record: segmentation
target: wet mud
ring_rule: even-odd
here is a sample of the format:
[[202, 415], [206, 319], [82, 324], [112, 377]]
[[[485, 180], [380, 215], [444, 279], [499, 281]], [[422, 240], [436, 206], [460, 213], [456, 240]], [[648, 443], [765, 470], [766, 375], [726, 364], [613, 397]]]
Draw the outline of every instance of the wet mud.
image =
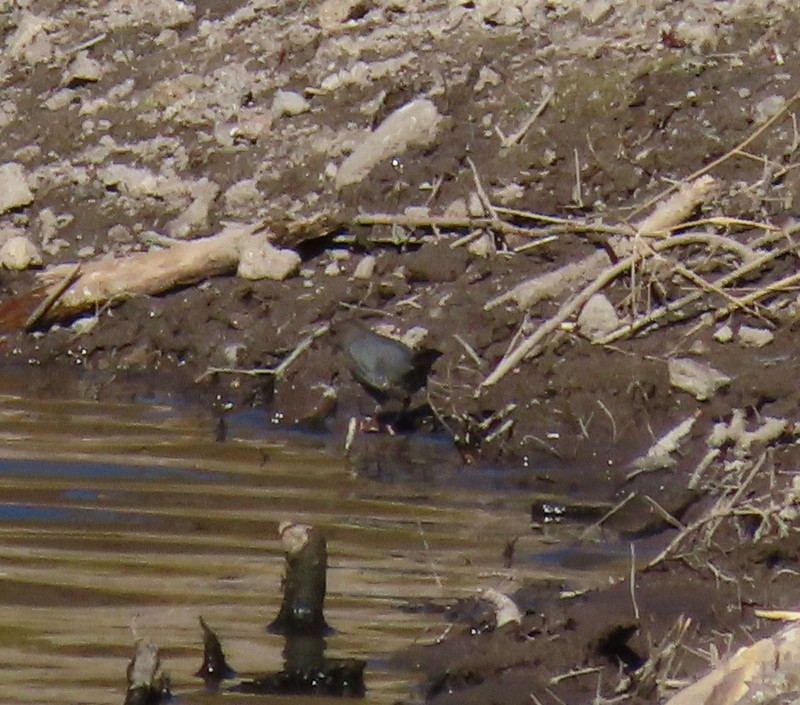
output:
[[[1, 161], [22, 164], [33, 192], [31, 200], [0, 213], [2, 237], [31, 236], [44, 266], [140, 252], [164, 243], [153, 236], [196, 237], [218, 232], [226, 221], [269, 223], [276, 241], [298, 252], [299, 270], [283, 281], [247, 280], [230, 273], [150, 296], [114, 301], [80, 318], [27, 331], [8, 325], [0, 340], [4, 374], [37, 395], [73, 394], [91, 400], [177, 399], [214, 412], [222, 442], [228, 413], [256, 407], [273, 429], [322, 433], [342, 454], [349, 421], [382, 411], [352, 376], [350, 363], [325, 327], [357, 312], [379, 331], [437, 351], [425, 387], [415, 389], [396, 434], [358, 432], [348, 445], [349, 470], [365, 479], [435, 488], [491, 482], [529, 493], [531, 509], [506, 547], [506, 564], [531, 569], [528, 583], [510, 590], [526, 613], [520, 625], [457, 624], [440, 643], [396, 656], [420, 672], [425, 701], [471, 703], [547, 701], [550, 692], [568, 703], [626, 694], [631, 702], [657, 702], [740, 644], [771, 630], [752, 609], [796, 604], [798, 423], [798, 307], [791, 289], [714, 317], [723, 305], [793, 274], [798, 141], [791, 98], [800, 88], [796, 11], [766, 3], [746, 15], [715, 3], [656, 3], [645, 12], [620, 3], [597, 15], [574, 4], [519, 3], [492, 10], [491, 3], [335, 2], [273, 6], [242, 2], [152, 4], [161, 8], [144, 18], [105, 2], [84, 16], [79, 5], [0, 5], [0, 32], [9, 57], [0, 60], [0, 75], [8, 96], [0, 111]], [[767, 232], [791, 249], [722, 296], [716, 290], [659, 326], [605, 345], [590, 343], [571, 317], [535, 352], [492, 386], [483, 383], [517, 341], [553, 317], [573, 290], [523, 306], [491, 303], [525, 280], [610, 249], [606, 236], [525, 220], [532, 213], [618, 225], [636, 221], [642, 205], [732, 150], [786, 104], [787, 114], [711, 171], [721, 187], [693, 216], [701, 226], [753, 250]], [[689, 244], [661, 271], [632, 268], [603, 289], [614, 308], [628, 322], [698, 286], [677, 265], [709, 278], [732, 266], [718, 251]], [[365, 133], [420, 95], [430, 98], [443, 120], [436, 138], [380, 162], [362, 181], [338, 187], [335, 176]], [[553, 522], [575, 524], [575, 543], [553, 552], [560, 566], [597, 560], [615, 565], [607, 588], [563, 596], [562, 585], [536, 580], [538, 558], [526, 564], [525, 541], [546, 534]], [[514, 233], [484, 229], [480, 246], [457, 244], [472, 228], [357, 224], [356, 216], [413, 213], [489, 218], [491, 206], [517, 210]], [[668, 363], [680, 356], [700, 360], [729, 377], [724, 386], [702, 401], [674, 384]], [[0, 272], [3, 301], [23, 299], [37, 283], [34, 271]], [[297, 113], [269, 112], [277, 88], [301, 93], [310, 105]], [[317, 217], [336, 225], [297, 242], [284, 223]], [[742, 325], [770, 330], [771, 342], [760, 348], [735, 337]], [[549, 89], [551, 100], [514, 145], [506, 139], [529, 118]], [[74, 48], [95, 38], [87, 50], [99, 67], [73, 68]], [[687, 426], [674, 445], [652, 452], [657, 441], [684, 422]], [[135, 181], [122, 166], [145, 170], [145, 185]], [[301, 350], [280, 375], [264, 374]]]

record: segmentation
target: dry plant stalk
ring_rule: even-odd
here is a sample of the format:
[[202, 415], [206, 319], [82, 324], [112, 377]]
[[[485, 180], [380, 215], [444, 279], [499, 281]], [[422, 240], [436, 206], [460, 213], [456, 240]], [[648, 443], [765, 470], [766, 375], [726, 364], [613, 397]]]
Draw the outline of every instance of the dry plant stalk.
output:
[[[653, 213], [638, 224], [635, 238], [615, 239], [612, 246], [619, 255], [624, 255], [624, 259], [596, 273], [594, 280], [563, 304], [557, 314], [544, 323], [530, 336], [505, 355], [493, 372], [488, 375], [481, 386], [487, 387], [497, 383], [517, 365], [539, 344], [557, 330], [595, 294], [616, 278], [653, 252], [658, 251], [660, 243], [655, 243], [647, 248], [637, 247], [639, 237], [645, 234], [652, 234], [667, 230], [685, 220], [697, 206], [707, 200], [716, 190], [716, 181], [707, 175], [686, 185], [667, 201], [659, 205]], [[597, 268], [610, 261], [605, 253], [600, 252], [592, 255], [577, 265], [585, 268], [588, 273], [595, 273]], [[566, 272], [559, 270], [559, 276], [564, 277]]]

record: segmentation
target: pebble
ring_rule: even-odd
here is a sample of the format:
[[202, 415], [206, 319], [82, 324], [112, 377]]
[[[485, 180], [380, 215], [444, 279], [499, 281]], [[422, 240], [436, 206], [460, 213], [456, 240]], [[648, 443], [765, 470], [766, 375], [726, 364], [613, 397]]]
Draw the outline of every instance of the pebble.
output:
[[16, 162], [8, 162], [0, 165], [0, 214], [18, 208], [28, 205], [33, 202], [34, 196], [28, 185], [26, 172], [22, 165]]
[[277, 90], [275, 93], [271, 109], [273, 115], [277, 117], [284, 116], [293, 116], [301, 114], [310, 110], [310, 103], [301, 95], [293, 91]]
[[376, 265], [376, 260], [375, 256], [367, 255], [358, 262], [352, 276], [353, 279], [362, 280], [370, 280], [374, 273]]
[[0, 249], [0, 264], [7, 269], [18, 270], [23, 270], [33, 266], [40, 266], [42, 263], [42, 258], [37, 248], [27, 237], [21, 236], [13, 236], [6, 241]]
[[287, 249], [280, 249], [274, 246], [264, 234], [257, 234], [247, 239], [243, 247], [237, 272], [239, 276], [250, 280], [265, 279], [281, 281], [287, 278], [297, 271], [301, 262], [301, 258], [295, 251]]
[[581, 334], [592, 341], [600, 339], [614, 331], [620, 326], [620, 320], [613, 305], [604, 294], [596, 294], [587, 301], [578, 317], [577, 322]]
[[713, 335], [714, 340], [720, 343], [728, 343], [733, 339], [734, 335], [733, 331], [730, 325], [725, 324], [718, 329]]
[[774, 338], [774, 334], [770, 330], [744, 325], [739, 328], [738, 335], [738, 339], [741, 344], [750, 347], [760, 348], [772, 342]]
[[678, 358], [669, 360], [668, 365], [669, 380], [671, 385], [694, 396], [698, 401], [704, 401], [708, 399], [719, 389], [728, 385], [732, 379], [705, 362], [701, 362], [688, 358]]

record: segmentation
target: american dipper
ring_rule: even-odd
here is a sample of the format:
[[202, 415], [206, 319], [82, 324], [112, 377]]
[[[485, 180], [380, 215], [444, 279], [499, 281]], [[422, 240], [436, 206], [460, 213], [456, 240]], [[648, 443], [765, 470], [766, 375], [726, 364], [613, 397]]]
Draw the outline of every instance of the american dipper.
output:
[[413, 350], [399, 340], [375, 333], [356, 320], [347, 320], [334, 325], [334, 334], [346, 357], [353, 376], [381, 405], [392, 399], [402, 399], [406, 408], [412, 394], [425, 385], [432, 365], [442, 353], [432, 349]]

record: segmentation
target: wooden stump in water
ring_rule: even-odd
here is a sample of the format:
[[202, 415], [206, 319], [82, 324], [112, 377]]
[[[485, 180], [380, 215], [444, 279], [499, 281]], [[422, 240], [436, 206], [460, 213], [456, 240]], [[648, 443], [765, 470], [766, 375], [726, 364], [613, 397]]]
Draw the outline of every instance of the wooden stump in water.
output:
[[278, 617], [267, 627], [272, 633], [289, 635], [323, 636], [331, 631], [325, 620], [323, 610], [326, 591], [327, 553], [326, 542], [320, 531], [309, 525], [286, 521], [279, 524], [279, 531], [286, 558], [286, 567], [283, 585], [283, 598]]

